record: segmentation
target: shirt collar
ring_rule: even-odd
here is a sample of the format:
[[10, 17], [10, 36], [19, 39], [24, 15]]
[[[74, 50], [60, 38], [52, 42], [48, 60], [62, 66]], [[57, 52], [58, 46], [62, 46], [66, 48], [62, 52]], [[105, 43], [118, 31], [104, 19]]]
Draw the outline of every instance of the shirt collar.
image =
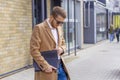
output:
[[49, 26], [51, 30], [52, 28], [52, 30], [56, 28], [53, 28], [49, 21], [49, 17], [47, 20], [47, 22]]

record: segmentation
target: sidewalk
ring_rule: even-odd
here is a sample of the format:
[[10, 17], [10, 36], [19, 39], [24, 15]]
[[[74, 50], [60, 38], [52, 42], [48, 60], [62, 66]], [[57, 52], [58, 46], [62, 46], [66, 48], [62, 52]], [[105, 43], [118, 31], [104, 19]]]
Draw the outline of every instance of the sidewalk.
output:
[[[107, 39], [106, 41], [104, 41], [94, 45], [95, 46], [88, 47], [77, 52], [77, 56], [72, 55], [68, 56], [65, 57], [66, 65], [69, 71], [71, 78], [71, 80], [120, 80], [120, 43], [117, 43], [115, 39], [114, 42], [110, 43]], [[34, 80], [34, 72], [33, 68], [31, 68], [26, 70], [25, 70], [10, 76], [6, 77], [0, 80]]]

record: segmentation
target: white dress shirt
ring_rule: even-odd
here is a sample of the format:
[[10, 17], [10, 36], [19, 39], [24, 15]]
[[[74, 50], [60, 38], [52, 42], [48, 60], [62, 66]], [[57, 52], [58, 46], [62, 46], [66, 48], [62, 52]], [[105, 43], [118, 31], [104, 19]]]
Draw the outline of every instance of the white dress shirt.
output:
[[[47, 19], [47, 22], [51, 30], [52, 34], [54, 37], [54, 39], [56, 43], [56, 49], [58, 46], [58, 34], [56, 28], [53, 28], [49, 21], [49, 19]], [[60, 56], [58, 56], [58, 59], [60, 59]]]
[[56, 43], [56, 49], [58, 45], [58, 34], [56, 28], [53, 28], [49, 22], [49, 19], [47, 19], [47, 22], [51, 30], [52, 34], [54, 37], [54, 39]]

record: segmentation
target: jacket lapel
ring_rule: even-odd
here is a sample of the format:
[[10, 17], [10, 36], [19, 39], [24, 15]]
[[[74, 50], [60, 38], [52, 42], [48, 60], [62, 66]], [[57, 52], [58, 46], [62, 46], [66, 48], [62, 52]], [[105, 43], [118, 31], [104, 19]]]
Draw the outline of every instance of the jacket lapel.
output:
[[60, 30], [61, 29], [57, 28], [58, 36], [58, 46], [60, 46]]
[[52, 38], [55, 43], [54, 35], [53, 37], [50, 27], [48, 25], [47, 21], [45, 21], [44, 24], [46, 31], [51, 38], [51, 40]]

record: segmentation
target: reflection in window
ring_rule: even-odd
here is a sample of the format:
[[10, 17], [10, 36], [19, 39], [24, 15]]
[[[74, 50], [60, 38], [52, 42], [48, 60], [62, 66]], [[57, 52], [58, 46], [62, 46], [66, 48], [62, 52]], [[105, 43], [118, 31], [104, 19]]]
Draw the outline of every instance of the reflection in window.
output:
[[106, 14], [106, 10], [104, 8], [98, 7], [97, 6], [96, 17], [96, 23], [97, 37], [97, 41], [102, 41], [100, 40], [106, 39], [106, 29], [107, 25], [106, 20], [107, 22]]

